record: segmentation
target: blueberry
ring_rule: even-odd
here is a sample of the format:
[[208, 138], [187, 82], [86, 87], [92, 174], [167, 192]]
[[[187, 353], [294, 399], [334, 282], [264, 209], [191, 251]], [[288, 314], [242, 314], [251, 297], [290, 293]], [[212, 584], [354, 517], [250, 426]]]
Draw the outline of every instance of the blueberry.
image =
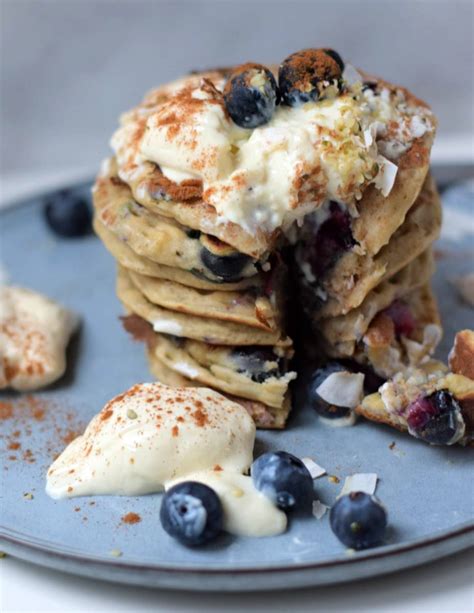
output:
[[[247, 374], [254, 382], [261, 383], [271, 377], [280, 375], [281, 369], [281, 360], [275, 354], [271, 348], [248, 346], [235, 348], [232, 352], [232, 357], [237, 367], [237, 372]], [[269, 369], [265, 367], [265, 362], [276, 362], [277, 366]]]
[[387, 524], [387, 512], [381, 503], [376, 497], [363, 492], [353, 492], [339, 498], [330, 511], [330, 525], [333, 532], [342, 543], [350, 548], [358, 550], [364, 549], [378, 545], [383, 541]]
[[215, 492], [208, 486], [198, 482], [189, 481], [179, 483], [168, 490], [164, 495], [160, 512], [161, 525], [168, 534], [185, 545], [192, 546], [201, 545], [214, 539], [222, 531], [223, 517], [223, 512], [220, 500]]
[[313, 480], [308, 470], [300, 459], [284, 451], [265, 453], [254, 461], [251, 468], [251, 475], [255, 487], [274, 502], [279, 508], [285, 511], [296, 510], [307, 510], [310, 506], [313, 499]]
[[340, 90], [343, 67], [343, 63], [339, 55], [335, 51], [327, 49], [307, 49], [295, 53], [286, 58], [280, 66], [279, 73], [279, 86], [282, 102], [290, 106], [298, 106], [304, 103], [317, 100], [324, 97], [324, 90], [330, 85], [336, 85]]
[[409, 306], [400, 300], [395, 300], [391, 305], [382, 312], [386, 314], [392, 319], [397, 337], [403, 336], [410, 337], [416, 328], [416, 320]]
[[431, 444], [442, 445], [452, 444], [461, 438], [465, 427], [460, 405], [451, 393], [447, 390], [439, 390], [427, 396], [421, 396], [409, 405], [407, 409], [407, 421], [410, 434]]
[[260, 64], [249, 63], [238, 67], [233, 71], [224, 88], [224, 97], [226, 108], [234, 123], [243, 128], [255, 128], [269, 122], [274, 112], [278, 99], [276, 80], [270, 70]]
[[344, 72], [345, 65], [339, 53], [334, 50], [329, 48], [326, 48], [322, 50], [333, 59], [335, 60], [338, 65], [342, 74], [343, 70]]
[[332, 374], [338, 372], [343, 372], [348, 370], [348, 368], [337, 362], [329, 362], [323, 367], [317, 369], [311, 379], [309, 387], [309, 396], [310, 404], [320, 416], [331, 419], [334, 419], [346, 417], [350, 415], [351, 409], [347, 407], [338, 407], [330, 404], [321, 398], [316, 391], [319, 386]]
[[353, 247], [355, 243], [352, 235], [351, 222], [351, 216], [337, 202], [331, 201], [329, 208], [329, 217], [320, 225], [316, 229], [313, 235], [312, 240], [307, 246], [304, 257], [310, 265], [313, 275], [318, 279], [323, 277], [332, 267], [341, 255]]
[[83, 197], [72, 191], [68, 190], [63, 190], [53, 195], [45, 204], [43, 211], [46, 221], [55, 234], [64, 237], [79, 237], [90, 233], [92, 228], [91, 223], [92, 219], [92, 215], [90, 207], [88, 203]]
[[227, 282], [234, 282], [239, 280], [242, 278], [241, 274], [244, 269], [251, 260], [250, 256], [236, 252], [234, 252], [229, 255], [217, 255], [208, 250], [207, 248], [203, 247], [200, 254], [201, 260], [205, 267], [216, 276]]
[[184, 230], [188, 238], [193, 239], [199, 239], [200, 235], [201, 237], [201, 232], [198, 230], [188, 228]]

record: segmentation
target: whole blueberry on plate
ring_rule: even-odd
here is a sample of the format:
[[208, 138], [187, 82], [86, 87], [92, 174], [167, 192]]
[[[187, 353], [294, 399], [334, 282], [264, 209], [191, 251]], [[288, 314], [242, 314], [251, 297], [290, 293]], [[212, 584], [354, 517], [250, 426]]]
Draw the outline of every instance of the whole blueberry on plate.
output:
[[90, 233], [92, 228], [91, 224], [92, 218], [91, 208], [84, 197], [72, 190], [63, 190], [52, 195], [45, 203], [43, 211], [46, 221], [48, 225], [54, 233], [62, 237], [70, 238], [83, 236]]
[[310, 381], [308, 390], [309, 402], [313, 409], [321, 416], [330, 419], [337, 419], [347, 417], [351, 412], [351, 408], [336, 406], [328, 402], [321, 397], [317, 391], [320, 385], [332, 374], [340, 372], [347, 372], [348, 368], [337, 362], [333, 361], [328, 363], [315, 371]]
[[269, 122], [274, 112], [278, 99], [277, 85], [274, 77], [269, 69], [259, 64], [247, 63], [236, 68], [229, 77], [224, 89], [224, 99], [227, 110], [234, 123], [243, 128], [255, 128]]
[[314, 101], [324, 97], [326, 89], [330, 86], [336, 86], [339, 91], [341, 87], [342, 75], [344, 65], [338, 53], [330, 49], [306, 49], [295, 53], [286, 58], [280, 66], [279, 71], [279, 86], [281, 98], [283, 103], [290, 106], [298, 106], [307, 102]]
[[185, 545], [191, 546], [202, 545], [214, 539], [222, 531], [223, 517], [223, 512], [220, 500], [216, 493], [208, 486], [198, 482], [188, 481], [179, 483], [168, 490], [163, 497], [160, 513], [161, 524], [168, 534]]
[[426, 396], [421, 396], [409, 405], [407, 411], [407, 421], [410, 434], [431, 444], [440, 445], [449, 445], [455, 443], [463, 436], [465, 429], [465, 424], [463, 419], [460, 405], [454, 396], [447, 390], [443, 389]]
[[387, 513], [380, 501], [375, 496], [362, 492], [353, 492], [340, 497], [330, 511], [330, 525], [333, 532], [342, 543], [350, 548], [358, 550], [369, 548], [381, 544], [384, 539], [387, 523]]
[[307, 510], [311, 505], [313, 498], [313, 480], [308, 470], [301, 460], [289, 453], [282, 451], [264, 453], [254, 461], [251, 467], [251, 477], [256, 488], [275, 503], [279, 508], [285, 511], [296, 510]]

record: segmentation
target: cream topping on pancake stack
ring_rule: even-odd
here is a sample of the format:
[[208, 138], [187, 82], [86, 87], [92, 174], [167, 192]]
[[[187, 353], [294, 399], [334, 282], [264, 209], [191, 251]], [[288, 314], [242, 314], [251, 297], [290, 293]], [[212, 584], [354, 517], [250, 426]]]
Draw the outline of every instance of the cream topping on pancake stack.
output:
[[172, 92], [157, 90], [144, 105], [123, 116], [122, 125], [113, 136], [112, 143], [119, 165], [119, 175], [127, 182], [146, 162], [156, 164], [166, 178], [175, 183], [190, 182], [202, 186], [202, 200], [217, 210], [219, 223], [233, 222], [252, 234], [259, 228], [269, 232], [281, 227], [285, 229], [330, 199], [349, 204], [360, 198], [367, 187], [372, 183], [386, 196], [390, 192], [397, 172], [396, 161], [416, 140], [434, 129], [434, 118], [426, 106], [407, 98], [402, 89], [383, 88], [378, 96], [358, 82], [348, 86], [342, 94], [294, 107], [279, 105], [268, 123], [253, 129], [244, 129], [237, 126], [227, 114], [222, 92], [224, 82], [222, 78], [197, 78], [193, 76], [178, 83]]
[[223, 505], [225, 530], [233, 533], [255, 536], [267, 536], [283, 532], [286, 527], [286, 516], [271, 503], [269, 499], [255, 489], [249, 476], [244, 475], [249, 469], [252, 462], [255, 437], [255, 424], [245, 409], [214, 391], [204, 388], [172, 388], [156, 383], [138, 384], [111, 400], [91, 421], [83, 435], [75, 439], [54, 462], [48, 471], [46, 491], [53, 499], [88, 495], [113, 494], [133, 496], [162, 491], [181, 481], [196, 481], [210, 485], [219, 496]]
[[42, 295], [26, 288], [3, 286], [0, 290], [0, 389], [9, 387], [22, 391], [38, 389], [55, 381], [64, 373], [66, 366], [65, 351], [71, 335], [78, 325], [78, 317], [57, 303]]

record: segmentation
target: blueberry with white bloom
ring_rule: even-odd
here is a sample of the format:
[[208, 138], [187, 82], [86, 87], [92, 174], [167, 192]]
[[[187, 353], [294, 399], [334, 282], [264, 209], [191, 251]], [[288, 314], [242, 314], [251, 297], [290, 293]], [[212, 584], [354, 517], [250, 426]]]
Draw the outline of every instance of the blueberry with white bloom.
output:
[[275, 110], [278, 99], [278, 93], [275, 78], [269, 69], [259, 64], [249, 63], [238, 67], [233, 71], [224, 89], [224, 97], [226, 108], [234, 123], [243, 128], [252, 129], [269, 122]]
[[179, 483], [168, 490], [164, 495], [160, 512], [160, 519], [165, 532], [185, 545], [191, 546], [202, 545], [214, 539], [222, 531], [223, 517], [223, 512], [220, 500], [216, 493], [208, 486], [198, 482], [189, 481]]
[[314, 496], [313, 485], [313, 480], [308, 470], [301, 460], [289, 453], [282, 451], [265, 453], [254, 461], [251, 468], [251, 477], [256, 488], [275, 503], [281, 509], [285, 511], [296, 510], [309, 510]]

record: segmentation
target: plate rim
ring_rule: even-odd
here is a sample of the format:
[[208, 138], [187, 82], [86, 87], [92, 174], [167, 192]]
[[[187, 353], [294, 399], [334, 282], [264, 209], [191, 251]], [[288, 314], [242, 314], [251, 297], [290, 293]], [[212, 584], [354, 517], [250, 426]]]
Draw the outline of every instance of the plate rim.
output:
[[[227, 575], [231, 573], [236, 575], [261, 574], [280, 572], [291, 572], [322, 569], [337, 566], [348, 566], [364, 561], [369, 561], [396, 556], [423, 549], [454, 540], [460, 539], [459, 548], [453, 551], [459, 551], [474, 544], [474, 521], [467, 521], [450, 530], [412, 540], [404, 543], [396, 543], [358, 552], [354, 555], [347, 555], [346, 550], [340, 555], [317, 562], [272, 565], [219, 568], [206, 565], [187, 566], [155, 564], [129, 561], [123, 561], [119, 559], [88, 556], [87, 555], [64, 550], [57, 546], [49, 547], [28, 538], [16, 537], [2, 531], [0, 535], [0, 546], [9, 545], [22, 548], [54, 558], [61, 558], [80, 563], [93, 563], [105, 567], [115, 567], [123, 570], [159, 572], [199, 575]], [[468, 541], [472, 535], [472, 544]]]

